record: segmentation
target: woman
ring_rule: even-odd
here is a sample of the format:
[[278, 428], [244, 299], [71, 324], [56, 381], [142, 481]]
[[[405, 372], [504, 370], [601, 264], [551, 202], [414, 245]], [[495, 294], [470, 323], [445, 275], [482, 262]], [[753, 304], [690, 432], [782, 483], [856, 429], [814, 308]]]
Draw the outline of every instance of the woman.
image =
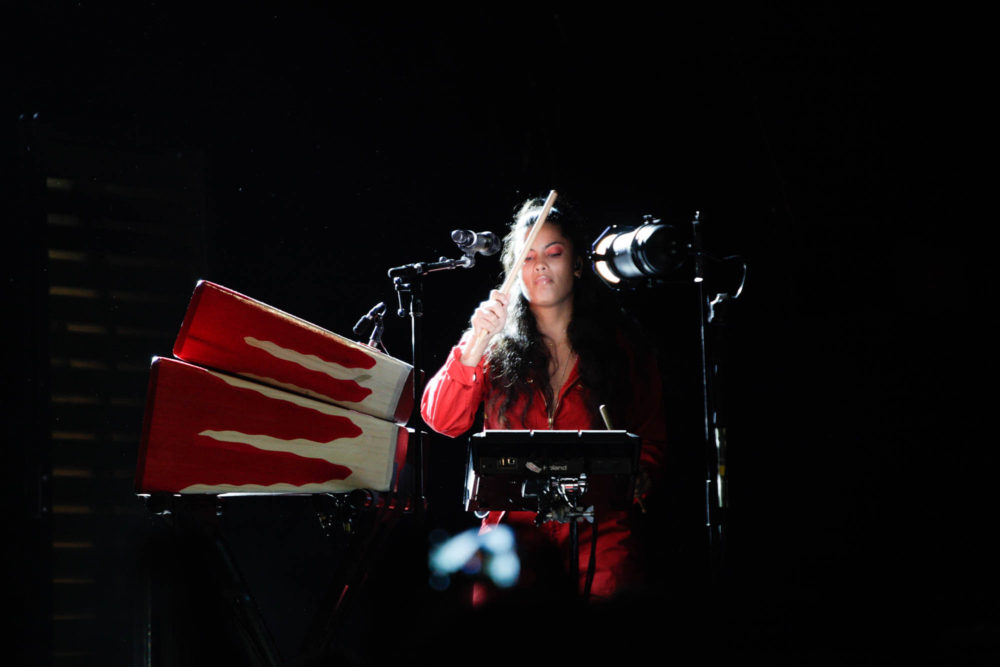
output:
[[[520, 267], [512, 266], [542, 209], [543, 200], [530, 200], [521, 207], [505, 239], [502, 260], [506, 272], [517, 271], [520, 276], [509, 296], [495, 290], [473, 313], [471, 325], [437, 374], [428, 383], [421, 403], [423, 420], [435, 431], [456, 438], [473, 426], [479, 406], [484, 405], [484, 429], [605, 429], [598, 407], [607, 405], [613, 427], [635, 433], [642, 438], [639, 501], [662, 471], [665, 435], [660, 380], [652, 355], [591, 273], [584, 270], [585, 228], [564, 203], [552, 208]], [[643, 583], [639, 555], [632, 544], [629, 512], [609, 512], [598, 518], [598, 542], [591, 596], [600, 599]], [[504, 520], [515, 527], [523, 552], [555, 548], [568, 564], [569, 524], [550, 522], [534, 527], [534, 512], [490, 513], [483, 521], [484, 531]], [[579, 542], [580, 576], [586, 576], [590, 552], [590, 530], [581, 530]], [[541, 576], [529, 559], [521, 580], [529, 586]]]

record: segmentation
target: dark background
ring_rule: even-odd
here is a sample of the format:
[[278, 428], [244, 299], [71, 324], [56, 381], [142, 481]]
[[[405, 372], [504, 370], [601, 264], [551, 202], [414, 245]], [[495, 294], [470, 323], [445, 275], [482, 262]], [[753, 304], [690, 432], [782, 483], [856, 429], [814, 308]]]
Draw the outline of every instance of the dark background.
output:
[[[717, 607], [698, 595], [660, 595], [639, 624], [648, 639], [685, 621], [746, 651], [857, 656], [872, 638], [886, 651], [911, 650], [932, 657], [985, 655], [996, 649], [989, 451], [985, 394], [987, 341], [974, 333], [987, 305], [985, 265], [975, 258], [982, 221], [975, 210], [979, 63], [976, 17], [917, 15], [883, 7], [778, 6], [550, 11], [468, 7], [459, 12], [338, 10], [323, 6], [181, 10], [148, 2], [126, 10], [82, 2], [27, 5], [8, 12], [11, 52], [3, 119], [9, 140], [39, 127], [88, 146], [184, 160], [196, 154], [204, 170], [204, 250], [199, 275], [344, 335], [379, 300], [391, 305], [384, 341], [393, 355], [409, 362], [409, 322], [390, 314], [396, 302], [387, 267], [457, 255], [447, 233], [456, 228], [501, 231], [520, 201], [555, 189], [575, 201], [597, 225], [635, 224], [647, 213], [682, 226], [699, 210], [710, 253], [745, 257], [750, 272], [724, 333], [730, 481], [727, 560]], [[697, 382], [692, 379], [696, 316], [684, 287], [674, 284], [627, 297], [631, 309], [654, 333], [666, 371], [676, 484], [662, 532], [670, 557], [666, 578], [700, 592], [702, 560]], [[473, 270], [437, 274], [426, 281], [426, 368], [432, 373], [498, 275], [496, 258], [483, 258]], [[429, 443], [431, 523], [453, 530], [471, 524], [458, 508], [464, 448], [435, 438]], [[233, 541], [247, 571], [254, 568], [250, 537], [271, 544], [276, 525], [301, 510], [263, 506]], [[388, 628], [380, 610], [430, 595], [402, 574], [375, 592], [362, 625]], [[315, 588], [317, 563], [308, 561], [274, 593], [275, 579], [250, 585], [263, 608]], [[300, 538], [321, 556], [325, 549], [287, 529], [282, 548]], [[190, 292], [177, 294], [177, 325]]]

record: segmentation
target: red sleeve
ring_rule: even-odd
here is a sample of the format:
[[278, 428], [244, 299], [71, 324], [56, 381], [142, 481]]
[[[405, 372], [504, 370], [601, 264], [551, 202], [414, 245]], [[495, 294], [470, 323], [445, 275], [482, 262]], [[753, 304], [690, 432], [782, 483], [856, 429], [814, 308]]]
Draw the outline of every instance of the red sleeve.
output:
[[484, 373], [482, 360], [474, 367], [462, 364], [461, 359], [463, 347], [460, 343], [452, 349], [444, 365], [427, 383], [421, 401], [421, 414], [425, 423], [436, 432], [452, 437], [458, 437], [472, 427], [476, 413], [485, 393]]

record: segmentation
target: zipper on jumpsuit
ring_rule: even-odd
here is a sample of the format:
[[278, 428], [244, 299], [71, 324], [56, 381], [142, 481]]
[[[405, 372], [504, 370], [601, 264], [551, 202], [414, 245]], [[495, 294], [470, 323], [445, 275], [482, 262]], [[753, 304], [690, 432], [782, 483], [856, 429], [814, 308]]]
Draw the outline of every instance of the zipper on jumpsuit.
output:
[[579, 382], [579, 376], [571, 382], [565, 385], [557, 396], [551, 411], [545, 398], [544, 394], [541, 394], [543, 404], [545, 404], [549, 430], [554, 430], [554, 421], [562, 398]]
[[[561, 400], [579, 381], [579, 376], [572, 381], [566, 384], [561, 390], [557, 396], [551, 411], [549, 411], [547, 402], [543, 393], [542, 400], [545, 405], [546, 409], [549, 430], [554, 430], [554, 422]], [[558, 533], [560, 527], [552, 522], [549, 522], [539, 527], [553, 537]]]

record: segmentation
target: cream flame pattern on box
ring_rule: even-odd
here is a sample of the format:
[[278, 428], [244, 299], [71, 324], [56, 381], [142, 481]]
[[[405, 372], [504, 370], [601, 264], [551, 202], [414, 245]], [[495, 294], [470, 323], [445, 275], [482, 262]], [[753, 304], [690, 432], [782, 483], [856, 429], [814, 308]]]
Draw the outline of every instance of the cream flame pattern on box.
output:
[[137, 483], [140, 492], [205, 493], [331, 493], [363, 488], [384, 491], [390, 489], [396, 468], [402, 464], [408, 431], [396, 424], [289, 392], [178, 361], [159, 358], [154, 360]]

